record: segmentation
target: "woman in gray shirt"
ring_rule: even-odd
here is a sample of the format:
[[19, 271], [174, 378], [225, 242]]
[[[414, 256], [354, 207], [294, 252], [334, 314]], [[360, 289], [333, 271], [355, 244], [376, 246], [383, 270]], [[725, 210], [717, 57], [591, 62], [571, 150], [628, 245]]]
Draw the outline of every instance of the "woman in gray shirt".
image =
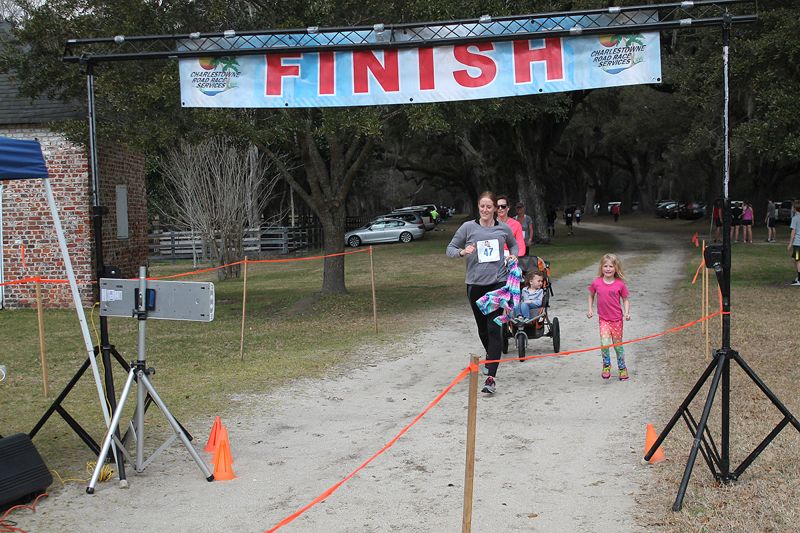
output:
[[[466, 222], [457, 230], [447, 248], [446, 254], [450, 257], [466, 257], [466, 280], [467, 295], [477, 326], [479, 336], [487, 355], [486, 360], [497, 360], [501, 359], [502, 341], [502, 328], [493, 321], [501, 313], [500, 309], [488, 315], [484, 315], [477, 306], [475, 302], [488, 292], [499, 289], [505, 285], [508, 274], [503, 249], [507, 245], [511, 256], [516, 256], [518, 252], [517, 242], [510, 227], [496, 219], [497, 202], [493, 193], [486, 191], [479, 196], [478, 204], [479, 218]], [[496, 375], [499, 363], [491, 363], [486, 365], [489, 374], [481, 391], [492, 394], [496, 391]]]

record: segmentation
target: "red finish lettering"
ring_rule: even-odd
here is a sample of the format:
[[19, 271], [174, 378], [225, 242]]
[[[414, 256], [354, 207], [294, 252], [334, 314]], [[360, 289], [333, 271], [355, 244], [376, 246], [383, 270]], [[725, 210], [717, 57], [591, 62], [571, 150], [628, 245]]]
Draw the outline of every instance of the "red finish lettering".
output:
[[472, 88], [482, 87], [490, 83], [495, 79], [497, 72], [497, 66], [493, 59], [484, 55], [478, 54], [470, 51], [469, 48], [473, 47], [483, 52], [490, 51], [494, 49], [493, 43], [487, 42], [464, 45], [455, 45], [453, 51], [455, 59], [464, 65], [477, 68], [481, 71], [479, 75], [473, 76], [465, 69], [453, 71], [453, 76], [456, 82], [463, 87]]
[[267, 65], [266, 70], [266, 96], [282, 96], [283, 77], [299, 77], [300, 73], [300, 65], [283, 65], [283, 59], [301, 59], [302, 53], [284, 53], [280, 54], [266, 54]]
[[384, 65], [379, 61], [372, 51], [368, 50], [362, 51], [353, 51], [353, 78], [354, 94], [360, 94], [369, 93], [369, 78], [368, 71], [372, 74], [378, 83], [385, 92], [399, 92], [399, 79], [398, 50], [383, 50]]
[[435, 89], [434, 59], [433, 52], [433, 48], [429, 47], [418, 48], [419, 75], [420, 90], [431, 90]]
[[320, 95], [335, 95], [335, 65], [334, 52], [326, 52], [324, 51], [319, 53], [319, 85], [318, 89]]
[[563, 54], [560, 38], [544, 38], [544, 47], [531, 49], [529, 40], [513, 41], [514, 75], [516, 84], [532, 82], [531, 62], [545, 62], [546, 81], [563, 80]]

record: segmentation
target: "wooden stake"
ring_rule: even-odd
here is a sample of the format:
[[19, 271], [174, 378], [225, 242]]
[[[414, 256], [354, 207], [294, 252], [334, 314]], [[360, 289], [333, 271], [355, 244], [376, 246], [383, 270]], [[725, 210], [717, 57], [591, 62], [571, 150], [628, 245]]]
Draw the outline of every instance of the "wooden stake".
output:
[[42, 304], [41, 283], [37, 280], [35, 284], [36, 300], [39, 338], [40, 356], [40, 360], [42, 369], [43, 393], [45, 398], [49, 397], [48, 372], [44, 333], [43, 302]]
[[244, 260], [243, 277], [244, 275], [243, 290], [242, 317], [241, 322], [240, 349], [240, 358], [243, 362], [243, 345], [245, 324], [246, 310], [247, 281], [247, 269], [248, 259], [245, 255]]
[[475, 452], [478, 385], [478, 372], [480, 359], [476, 354], [471, 354], [470, 359], [471, 366], [476, 369], [470, 373], [469, 384], [468, 417], [467, 430], [465, 472], [464, 495], [462, 527], [462, 533], [470, 533], [471, 529], [473, 495]]
[[370, 246], [369, 251], [370, 264], [371, 282], [372, 293], [373, 313], [374, 325], [375, 333], [378, 334], [377, 309], [376, 301], [375, 280], [374, 272], [373, 253], [373, 248], [374, 247]]

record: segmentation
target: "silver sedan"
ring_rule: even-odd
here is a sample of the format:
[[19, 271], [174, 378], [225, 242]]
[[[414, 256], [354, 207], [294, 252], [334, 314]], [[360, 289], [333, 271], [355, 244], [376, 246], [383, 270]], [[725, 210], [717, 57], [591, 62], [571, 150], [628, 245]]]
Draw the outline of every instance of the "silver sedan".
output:
[[415, 239], [421, 238], [425, 232], [424, 226], [401, 220], [385, 219], [374, 222], [345, 234], [345, 243], [352, 247], [357, 247], [363, 244], [391, 242], [397, 242], [408, 243]]

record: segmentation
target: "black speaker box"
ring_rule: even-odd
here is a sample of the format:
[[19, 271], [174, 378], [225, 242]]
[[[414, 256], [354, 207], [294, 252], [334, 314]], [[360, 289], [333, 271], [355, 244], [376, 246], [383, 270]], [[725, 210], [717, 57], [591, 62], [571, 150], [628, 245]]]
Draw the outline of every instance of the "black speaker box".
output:
[[39, 454], [28, 435], [22, 433], [0, 438], [0, 508], [9, 503], [18, 501], [47, 489], [53, 480], [52, 475]]

